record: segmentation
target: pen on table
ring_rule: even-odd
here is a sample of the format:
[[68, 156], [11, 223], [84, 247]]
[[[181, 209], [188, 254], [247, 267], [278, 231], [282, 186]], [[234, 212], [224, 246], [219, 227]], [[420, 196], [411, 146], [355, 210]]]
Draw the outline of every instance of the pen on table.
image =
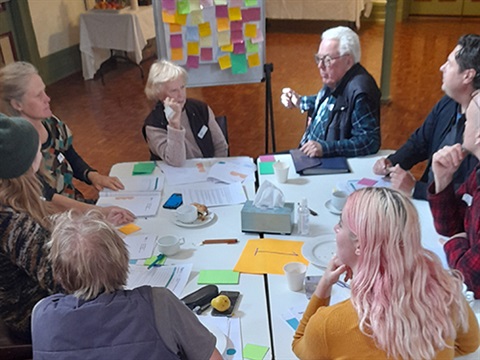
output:
[[207, 303], [202, 306], [196, 306], [192, 311], [198, 315], [202, 314], [209, 306], [210, 308], [210, 303]]
[[165, 256], [164, 254], [159, 254], [156, 258], [147, 268], [147, 270], [148, 270], [157, 265]]
[[238, 243], [238, 240], [236, 239], [206, 239], [208, 240], [203, 240], [201, 243], [201, 245], [210, 244], [233, 244]]

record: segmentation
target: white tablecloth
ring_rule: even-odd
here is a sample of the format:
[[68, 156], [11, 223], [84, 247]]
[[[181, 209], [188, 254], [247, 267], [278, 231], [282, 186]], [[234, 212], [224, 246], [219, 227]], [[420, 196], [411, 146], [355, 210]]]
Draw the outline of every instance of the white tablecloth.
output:
[[133, 12], [129, 7], [118, 12], [113, 12], [106, 10], [92, 10], [80, 15], [80, 48], [82, 59], [82, 64], [83, 76], [85, 80], [92, 79], [103, 62], [109, 58], [110, 54], [110, 50], [128, 51], [138, 65], [142, 59], [142, 51], [147, 43], [147, 40], [155, 37], [155, 31], [153, 11], [153, 6], [142, 6]]
[[371, 0], [266, 0], [266, 17], [273, 19], [295, 19], [318, 20], [334, 20], [355, 22], [357, 29], [360, 28], [360, 18], [363, 10], [366, 17], [370, 16], [372, 5]]

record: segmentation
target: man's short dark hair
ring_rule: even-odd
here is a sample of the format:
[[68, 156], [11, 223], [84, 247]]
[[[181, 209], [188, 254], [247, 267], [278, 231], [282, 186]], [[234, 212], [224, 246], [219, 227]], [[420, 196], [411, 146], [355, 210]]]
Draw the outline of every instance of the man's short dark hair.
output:
[[473, 82], [474, 89], [480, 89], [480, 35], [472, 34], [468, 34], [460, 37], [457, 44], [462, 48], [457, 52], [455, 58], [459, 65], [461, 73], [462, 72], [468, 69], [473, 69], [477, 72]]

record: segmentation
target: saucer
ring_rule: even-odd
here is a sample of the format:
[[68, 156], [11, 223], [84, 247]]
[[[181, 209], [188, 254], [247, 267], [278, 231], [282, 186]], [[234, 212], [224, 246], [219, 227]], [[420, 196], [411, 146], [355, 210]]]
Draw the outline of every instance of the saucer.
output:
[[209, 214], [204, 218], [206, 219], [202, 220], [198, 219], [191, 223], [185, 223], [181, 222], [177, 219], [173, 219], [174, 224], [181, 227], [192, 228], [203, 226], [211, 222], [216, 218], [215, 213], [211, 212], [209, 212]]
[[328, 200], [325, 204], [325, 206], [329, 212], [330, 211], [333, 214], [337, 215], [341, 215], [342, 211], [333, 206], [333, 205], [331, 201], [332, 200]]

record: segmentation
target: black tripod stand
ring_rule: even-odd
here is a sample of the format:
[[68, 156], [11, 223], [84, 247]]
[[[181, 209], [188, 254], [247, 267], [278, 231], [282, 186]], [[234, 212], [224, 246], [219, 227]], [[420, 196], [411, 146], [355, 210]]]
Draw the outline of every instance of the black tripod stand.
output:
[[274, 126], [273, 105], [272, 100], [271, 77], [271, 73], [273, 72], [273, 63], [269, 63], [264, 65], [264, 72], [265, 76], [263, 80], [265, 81], [266, 88], [265, 109], [265, 153], [268, 154], [269, 152], [269, 129], [271, 129], [272, 151], [274, 154], [276, 151], [275, 135]]

